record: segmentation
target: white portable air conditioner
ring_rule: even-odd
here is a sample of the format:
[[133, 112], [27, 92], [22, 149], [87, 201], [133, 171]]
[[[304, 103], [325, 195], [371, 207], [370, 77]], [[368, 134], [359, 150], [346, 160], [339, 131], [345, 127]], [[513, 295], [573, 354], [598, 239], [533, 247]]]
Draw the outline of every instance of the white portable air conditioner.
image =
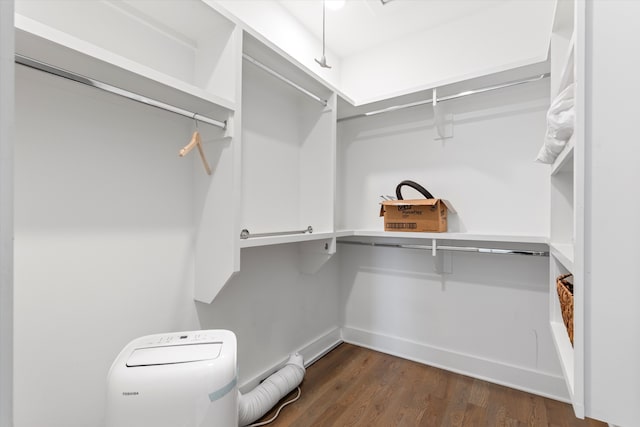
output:
[[238, 427], [238, 405], [236, 347], [236, 338], [233, 332], [225, 330], [206, 330], [145, 336], [134, 340], [123, 349], [115, 360], [108, 374], [106, 427], [198, 427], [203, 426]]

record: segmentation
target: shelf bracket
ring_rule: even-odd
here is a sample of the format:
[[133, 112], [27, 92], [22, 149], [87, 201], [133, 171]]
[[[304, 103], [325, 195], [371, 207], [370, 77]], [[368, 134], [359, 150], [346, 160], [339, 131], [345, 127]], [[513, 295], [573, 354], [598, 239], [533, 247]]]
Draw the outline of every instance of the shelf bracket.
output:
[[298, 243], [299, 247], [299, 269], [301, 273], [308, 274], [316, 274], [324, 264], [335, 254], [337, 239], [334, 237], [331, 238], [313, 241], [302, 242]]
[[448, 251], [439, 251], [437, 255], [434, 259], [434, 272], [441, 274], [452, 274], [453, 270], [452, 262], [453, 256], [452, 252]]
[[437, 93], [437, 88], [432, 88], [432, 103], [434, 119], [434, 126], [437, 132], [437, 136], [433, 139], [438, 140], [443, 140], [453, 138], [453, 121], [451, 113], [447, 115], [442, 104], [438, 102]]

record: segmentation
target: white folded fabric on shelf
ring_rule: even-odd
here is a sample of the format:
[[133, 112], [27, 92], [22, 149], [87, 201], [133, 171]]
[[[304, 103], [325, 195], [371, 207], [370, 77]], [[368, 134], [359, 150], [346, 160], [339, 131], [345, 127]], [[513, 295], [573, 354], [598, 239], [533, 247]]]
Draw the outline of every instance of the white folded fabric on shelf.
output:
[[547, 113], [547, 131], [545, 137], [544, 143], [539, 152], [536, 160], [542, 163], [546, 163], [551, 164], [562, 151], [566, 144], [573, 134], [575, 117], [574, 106], [574, 94], [575, 84], [571, 84], [556, 96], [552, 103]]

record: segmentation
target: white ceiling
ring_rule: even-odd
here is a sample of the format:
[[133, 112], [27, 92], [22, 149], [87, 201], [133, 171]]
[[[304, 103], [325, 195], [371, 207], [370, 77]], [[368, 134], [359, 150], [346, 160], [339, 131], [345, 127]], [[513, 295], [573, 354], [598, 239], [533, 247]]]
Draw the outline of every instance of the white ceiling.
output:
[[[519, 0], [393, 0], [385, 5], [379, 0], [346, 0], [344, 7], [338, 11], [326, 10], [326, 38], [327, 48], [342, 58], [353, 55], [390, 41], [399, 39], [408, 35], [444, 25], [452, 21], [487, 10], [509, 1]], [[278, 0], [281, 5], [303, 25], [319, 38], [322, 38], [322, 0]]]

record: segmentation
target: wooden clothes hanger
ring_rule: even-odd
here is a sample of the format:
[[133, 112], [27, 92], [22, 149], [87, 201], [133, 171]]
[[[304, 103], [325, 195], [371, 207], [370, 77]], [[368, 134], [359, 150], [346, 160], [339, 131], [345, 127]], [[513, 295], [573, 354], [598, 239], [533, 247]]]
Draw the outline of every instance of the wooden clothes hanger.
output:
[[[195, 147], [197, 147], [205, 169], [208, 175], [213, 174], [207, 160], [203, 149], [200, 135], [197, 129], [194, 132], [190, 141], [186, 146], [181, 149], [179, 153], [180, 157], [183, 157], [191, 151]], [[196, 129], [197, 127], [197, 120], [196, 122]]]

